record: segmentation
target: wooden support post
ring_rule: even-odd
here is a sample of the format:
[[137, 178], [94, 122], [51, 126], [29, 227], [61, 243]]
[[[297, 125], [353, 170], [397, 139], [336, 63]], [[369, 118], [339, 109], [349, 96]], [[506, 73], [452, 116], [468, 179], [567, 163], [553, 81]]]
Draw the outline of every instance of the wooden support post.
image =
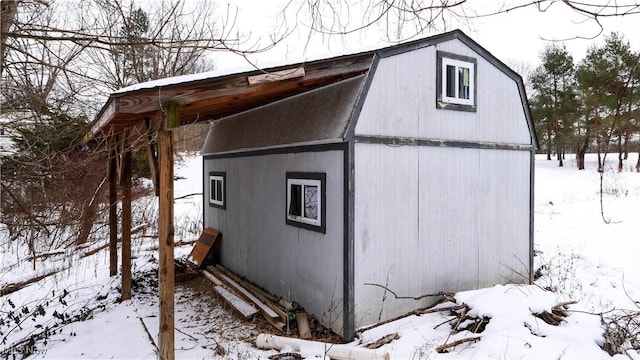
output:
[[159, 332], [159, 359], [164, 360], [173, 360], [175, 356], [174, 349], [174, 226], [174, 216], [173, 203], [174, 199], [173, 184], [173, 135], [171, 131], [161, 129], [158, 134], [159, 146], [159, 188], [160, 192], [159, 197], [159, 284], [160, 315]]
[[158, 196], [159, 194], [158, 179], [158, 163], [156, 149], [152, 142], [153, 138], [152, 135], [151, 122], [149, 118], [145, 119], [146, 130], [145, 145], [147, 154], [147, 158], [154, 188], [155, 195]]
[[109, 165], [108, 170], [109, 192], [109, 234], [110, 276], [113, 276], [117, 274], [117, 265], [118, 261], [117, 246], [117, 228], [118, 230], [117, 216], [117, 153], [116, 149], [118, 145], [117, 142], [117, 138], [110, 138], [109, 145]]
[[132, 182], [131, 178], [132, 172], [131, 168], [132, 162], [132, 154], [130, 149], [126, 149], [123, 154], [122, 190], [122, 300], [126, 300], [131, 298], [131, 228], [131, 202], [132, 198], [131, 194]]

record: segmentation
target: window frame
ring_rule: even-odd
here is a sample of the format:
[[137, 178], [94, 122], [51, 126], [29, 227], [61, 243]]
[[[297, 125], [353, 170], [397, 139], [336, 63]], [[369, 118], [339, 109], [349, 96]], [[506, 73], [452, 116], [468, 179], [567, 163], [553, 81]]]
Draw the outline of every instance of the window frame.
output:
[[[437, 92], [436, 103], [436, 107], [440, 109], [447, 109], [473, 112], [477, 111], [477, 59], [470, 57], [437, 50], [436, 82]], [[458, 71], [461, 67], [469, 69], [469, 99], [459, 98], [459, 89], [457, 85], [459, 80]], [[446, 92], [447, 82], [447, 65], [455, 67], [454, 75], [455, 93], [453, 97], [447, 96]]]
[[[326, 173], [287, 172], [285, 182], [285, 224], [313, 231], [324, 233], [326, 232]], [[291, 189], [293, 185], [298, 185], [302, 186], [301, 193], [304, 193], [304, 186], [318, 186], [319, 194], [317, 198], [318, 208], [317, 214], [320, 219], [315, 219], [304, 216], [304, 197], [301, 197], [300, 215], [290, 215], [292, 195]]]
[[[222, 209], [226, 209], [226, 172], [209, 172], [209, 194], [208, 198], [209, 206], [218, 208]], [[212, 181], [217, 181], [221, 182], [221, 192], [222, 200], [212, 199], [213, 192]]]

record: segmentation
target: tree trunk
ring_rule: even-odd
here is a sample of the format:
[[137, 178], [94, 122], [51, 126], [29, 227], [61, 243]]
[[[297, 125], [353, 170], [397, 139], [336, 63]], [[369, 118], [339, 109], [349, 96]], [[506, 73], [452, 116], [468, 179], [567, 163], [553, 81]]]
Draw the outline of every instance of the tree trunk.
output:
[[0, 35], [0, 75], [4, 72], [5, 57], [7, 49], [6, 44], [7, 34], [11, 27], [14, 22], [17, 12], [17, 8], [20, 1], [0, 1]]
[[620, 130], [618, 137], [618, 172], [621, 172], [623, 169], [623, 156], [622, 137], [622, 133]]
[[89, 201], [83, 204], [83, 209], [81, 217], [80, 231], [77, 240], [77, 245], [80, 245], [86, 243], [93, 227], [95, 221], [97, 210], [98, 205], [100, 201], [99, 196], [103, 188], [106, 183], [106, 179], [100, 183]]
[[585, 155], [589, 147], [590, 140], [590, 136], [589, 138], [590, 133], [588, 129], [587, 129], [585, 133], [585, 137], [583, 142], [582, 143], [579, 147], [577, 152], [576, 153], [576, 159], [577, 165], [579, 170], [584, 170], [585, 168]]
[[547, 131], [547, 135], [546, 148], [547, 160], [551, 160], [551, 147], [552, 149], [551, 142], [551, 133], [548, 129]]
[[640, 172], [640, 150], [638, 153], [638, 159], [636, 165], [636, 171], [639, 172]]
[[629, 150], [629, 142], [631, 135], [631, 131], [626, 130], [624, 134], [624, 143], [623, 147], [624, 155], [624, 160], [628, 160]]
[[561, 146], [557, 146], [556, 150], [557, 154], [558, 165], [559, 167], [563, 167], [563, 161], [562, 150]]

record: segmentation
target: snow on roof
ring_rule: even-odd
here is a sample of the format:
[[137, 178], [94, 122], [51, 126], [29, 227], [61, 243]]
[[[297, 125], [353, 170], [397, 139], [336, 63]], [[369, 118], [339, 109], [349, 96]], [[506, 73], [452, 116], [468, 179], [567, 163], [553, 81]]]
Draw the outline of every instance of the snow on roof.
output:
[[145, 89], [149, 89], [184, 83], [201, 80], [209, 79], [258, 70], [290, 66], [303, 63], [368, 52], [373, 51], [381, 50], [390, 46], [390, 43], [382, 44], [378, 43], [370, 46], [362, 47], [355, 49], [345, 49], [341, 52], [337, 52], [316, 54], [308, 57], [272, 60], [255, 64], [246, 60], [242, 65], [193, 74], [170, 77], [136, 84], [116, 90], [112, 94], [118, 94]]

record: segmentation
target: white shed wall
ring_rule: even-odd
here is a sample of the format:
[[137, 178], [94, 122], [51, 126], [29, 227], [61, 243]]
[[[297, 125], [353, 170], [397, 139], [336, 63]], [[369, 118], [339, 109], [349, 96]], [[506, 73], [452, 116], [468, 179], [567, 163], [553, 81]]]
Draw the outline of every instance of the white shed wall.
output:
[[[532, 142], [516, 81], [506, 75], [459, 40], [453, 40], [432, 46], [380, 59], [355, 130], [355, 135], [374, 135], [469, 141], [520, 144], [531, 144]], [[469, 112], [440, 109], [436, 109], [436, 50], [477, 58], [477, 112]]]
[[[222, 233], [222, 238], [216, 249], [221, 264], [265, 288], [272, 293], [303, 304], [306, 310], [337, 333], [342, 333], [343, 314], [342, 301], [343, 287], [344, 199], [343, 190], [344, 184], [343, 151], [332, 151], [296, 153], [215, 159], [204, 159], [204, 176], [208, 179], [208, 171], [226, 171], [226, 210], [210, 207], [205, 203], [204, 225], [218, 230]], [[295, 172], [326, 172], [326, 234], [295, 227], [285, 224], [286, 206], [286, 171]], [[209, 189], [205, 185], [204, 199], [209, 199]]]
[[419, 307], [427, 306], [432, 299], [425, 299], [420, 302], [394, 299], [381, 288], [363, 284], [368, 283], [383, 285], [400, 295], [415, 296], [442, 291], [456, 291], [488, 286], [498, 283], [528, 281], [509, 269], [528, 273], [529, 245], [529, 216], [530, 152], [518, 151], [411, 146], [393, 147], [385, 145], [357, 143], [355, 149], [355, 285], [356, 327], [362, 326], [401, 315]]

